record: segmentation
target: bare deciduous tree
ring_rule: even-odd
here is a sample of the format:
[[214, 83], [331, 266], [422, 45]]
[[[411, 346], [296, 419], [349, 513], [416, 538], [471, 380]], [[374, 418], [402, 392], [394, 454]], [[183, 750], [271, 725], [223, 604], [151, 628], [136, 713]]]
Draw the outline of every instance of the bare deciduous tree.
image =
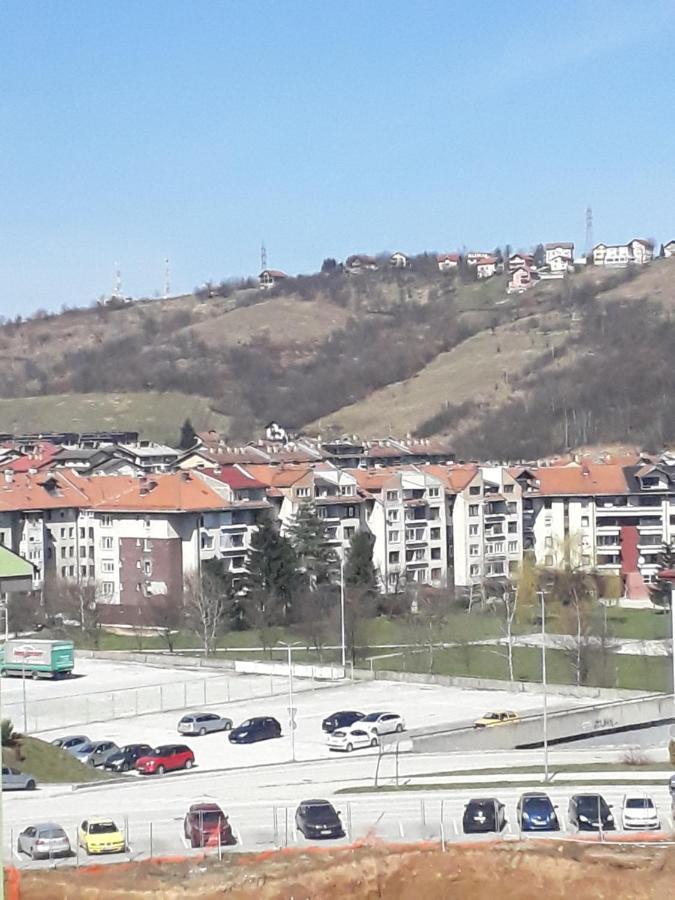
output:
[[200, 635], [204, 654], [209, 656], [215, 648], [216, 639], [232, 612], [234, 599], [234, 591], [231, 577], [222, 572], [220, 560], [208, 560], [202, 565], [201, 580], [196, 572], [186, 576], [184, 587], [184, 599], [186, 612], [189, 620]]

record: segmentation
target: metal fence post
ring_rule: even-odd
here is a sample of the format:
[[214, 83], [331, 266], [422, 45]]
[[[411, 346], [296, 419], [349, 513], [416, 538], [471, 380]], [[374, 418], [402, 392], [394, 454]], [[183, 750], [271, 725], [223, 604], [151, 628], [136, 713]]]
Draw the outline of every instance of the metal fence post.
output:
[[228, 676], [226, 684], [227, 690], [227, 701], [229, 704], [230, 700], [230, 680]]
[[163, 685], [160, 685], [160, 711], [163, 712], [164, 710], [164, 700]]
[[129, 846], [129, 823], [128, 816], [125, 816], [124, 819], [125, 850], [126, 851]]
[[347, 801], [347, 826], [348, 836], [351, 841], [352, 839], [352, 817], [351, 802]]
[[426, 826], [425, 809], [425, 801], [423, 798], [420, 802], [421, 814], [421, 819], [422, 825], [425, 829]]
[[138, 716], [138, 693], [139, 693], [138, 689], [134, 689], [135, 703], [135, 715]]
[[187, 681], [183, 681], [183, 696], [184, 694], [183, 703], [183, 707], [187, 709]]
[[115, 717], [115, 696], [114, 692], [111, 692], [111, 718], [114, 719]]
[[153, 824], [150, 820], [149, 827], [149, 851], [150, 859], [154, 858], [153, 857]]
[[273, 823], [274, 837], [273, 841], [277, 848], [279, 844], [278, 833], [278, 811], [276, 805], [272, 807], [273, 819]]
[[287, 848], [288, 844], [288, 807], [285, 807], [285, 845]]

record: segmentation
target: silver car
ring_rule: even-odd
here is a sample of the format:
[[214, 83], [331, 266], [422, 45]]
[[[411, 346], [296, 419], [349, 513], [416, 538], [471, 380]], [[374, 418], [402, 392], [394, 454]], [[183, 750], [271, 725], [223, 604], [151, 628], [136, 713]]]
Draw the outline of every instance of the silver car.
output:
[[74, 748], [71, 752], [79, 761], [92, 766], [103, 766], [109, 757], [118, 752], [119, 748], [115, 743], [109, 740], [102, 741], [93, 741]]
[[203, 735], [213, 732], [232, 730], [233, 724], [231, 719], [222, 717], [214, 713], [191, 713], [183, 716], [178, 723], [177, 729], [180, 734], [195, 735]]
[[55, 823], [42, 823], [30, 826], [20, 833], [18, 837], [17, 848], [18, 853], [25, 853], [35, 860], [43, 858], [53, 858], [59, 856], [68, 856], [72, 853], [70, 842], [63, 828]]
[[89, 742], [90, 740], [86, 735], [69, 735], [52, 740], [52, 745], [71, 752], [80, 746]]
[[34, 790], [36, 786], [36, 780], [32, 775], [23, 773], [13, 767], [2, 766], [2, 791], [13, 790]]

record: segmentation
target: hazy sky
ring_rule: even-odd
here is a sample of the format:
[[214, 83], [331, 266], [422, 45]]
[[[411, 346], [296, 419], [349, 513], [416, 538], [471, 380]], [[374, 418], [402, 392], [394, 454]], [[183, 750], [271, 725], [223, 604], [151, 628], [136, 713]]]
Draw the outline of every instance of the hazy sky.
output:
[[163, 286], [165, 257], [170, 257], [174, 290], [189, 290], [207, 280], [258, 272], [261, 238], [267, 243], [269, 265], [294, 273], [316, 270], [324, 257], [387, 249], [449, 251], [462, 247], [526, 246], [542, 240], [584, 240], [585, 206], [593, 206], [596, 241], [623, 241], [635, 236], [675, 239], [675, 2], [458, 3], [384, 0], [220, 0], [81, 0], [2, 0], [0, 14], [0, 314], [27, 314], [37, 308], [87, 304], [112, 288], [115, 262], [120, 261], [125, 294], [150, 295]]

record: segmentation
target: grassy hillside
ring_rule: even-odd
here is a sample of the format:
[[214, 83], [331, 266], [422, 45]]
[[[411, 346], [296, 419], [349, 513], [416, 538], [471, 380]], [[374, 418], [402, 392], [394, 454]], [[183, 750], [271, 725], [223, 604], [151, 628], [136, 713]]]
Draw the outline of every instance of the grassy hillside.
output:
[[107, 773], [81, 763], [69, 753], [44, 741], [28, 736], [18, 737], [17, 743], [11, 747], [3, 747], [2, 752], [3, 763], [17, 769], [34, 777], [38, 785], [42, 783], [79, 783], [104, 780], [112, 776]]
[[412, 271], [379, 270], [353, 277], [341, 272], [290, 279], [268, 293], [249, 288], [225, 291], [226, 296], [190, 296], [32, 317], [0, 326], [0, 429], [9, 431], [114, 427], [138, 428], [148, 437], [174, 441], [181, 423], [188, 415], [197, 428], [214, 427], [235, 440], [250, 439], [272, 418], [291, 428], [381, 435], [386, 432], [447, 435], [463, 456], [535, 456], [579, 443], [631, 440], [636, 443], [675, 442], [675, 378], [671, 361], [675, 344], [670, 317], [675, 303], [675, 260], [660, 260], [644, 270], [603, 271], [592, 268], [558, 282], [542, 283], [522, 296], [507, 296], [505, 275], [479, 284], [439, 273], [432, 257], [419, 257]]

